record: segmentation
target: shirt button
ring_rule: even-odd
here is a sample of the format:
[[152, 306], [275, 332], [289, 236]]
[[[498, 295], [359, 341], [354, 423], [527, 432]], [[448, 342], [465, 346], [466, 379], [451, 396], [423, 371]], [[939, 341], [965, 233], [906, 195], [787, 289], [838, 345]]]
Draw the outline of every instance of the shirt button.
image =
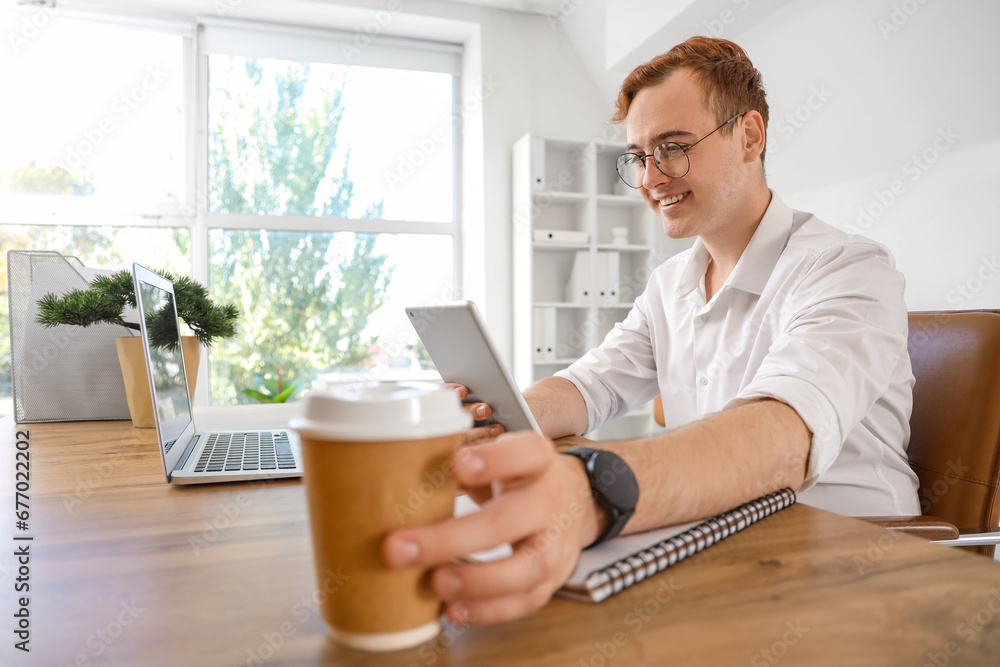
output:
[[708, 315], [707, 314], [703, 314], [699, 316], [699, 320], [702, 322], [703, 322], [707, 321], [708, 317]]
[[698, 381], [701, 386], [707, 386], [709, 382], [708, 378], [705, 376], [701, 376]]

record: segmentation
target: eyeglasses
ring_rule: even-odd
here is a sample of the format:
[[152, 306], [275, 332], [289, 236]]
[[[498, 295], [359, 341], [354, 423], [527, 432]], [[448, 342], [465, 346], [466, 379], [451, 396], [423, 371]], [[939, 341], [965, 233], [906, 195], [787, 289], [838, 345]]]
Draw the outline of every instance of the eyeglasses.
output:
[[634, 153], [626, 153], [620, 156], [617, 161], [617, 171], [622, 181], [631, 188], [638, 189], [644, 179], [646, 159], [652, 157], [656, 166], [663, 175], [672, 178], [682, 178], [690, 171], [690, 157], [687, 153], [696, 145], [730, 123], [743, 116], [744, 112], [733, 116], [696, 142], [686, 147], [674, 142], [667, 142], [657, 145], [653, 150], [652, 154], [642, 155]]

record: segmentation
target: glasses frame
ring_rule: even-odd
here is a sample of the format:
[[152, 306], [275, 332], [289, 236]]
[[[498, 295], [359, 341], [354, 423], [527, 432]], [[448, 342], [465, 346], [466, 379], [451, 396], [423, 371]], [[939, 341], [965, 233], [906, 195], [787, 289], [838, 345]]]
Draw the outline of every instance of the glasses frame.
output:
[[[623, 183], [634, 190], [642, 187], [640, 178], [640, 185], [631, 185], [622, 174], [622, 159], [629, 157], [638, 157], [644, 172], [646, 167], [646, 159], [652, 157], [657, 170], [666, 177], [671, 179], [682, 178], [690, 172], [691, 162], [688, 152], [696, 146], [719, 130], [746, 114], [748, 112], [741, 112], [733, 116], [704, 136], [685, 148], [676, 142], [664, 142], [654, 147], [653, 153], [645, 155], [627, 152], [619, 156], [616, 161], [616, 170]], [[687, 167], [682, 174], [675, 176], [665, 173], [660, 167], [655, 157], [662, 147], [671, 145], [676, 146], [684, 155], [687, 161]]]

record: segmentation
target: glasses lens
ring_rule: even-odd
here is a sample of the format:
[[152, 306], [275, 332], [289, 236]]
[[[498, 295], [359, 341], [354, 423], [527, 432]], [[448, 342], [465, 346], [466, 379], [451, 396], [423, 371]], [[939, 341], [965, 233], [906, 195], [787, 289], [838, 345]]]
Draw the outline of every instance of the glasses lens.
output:
[[618, 173], [624, 183], [633, 188], [638, 188], [642, 182], [643, 176], [644, 161], [635, 154], [624, 154], [618, 158], [617, 167]]
[[658, 146], [654, 149], [654, 160], [658, 168], [666, 175], [672, 178], [679, 178], [684, 176], [688, 172], [690, 163], [687, 155], [680, 145], [673, 143], [665, 143]]

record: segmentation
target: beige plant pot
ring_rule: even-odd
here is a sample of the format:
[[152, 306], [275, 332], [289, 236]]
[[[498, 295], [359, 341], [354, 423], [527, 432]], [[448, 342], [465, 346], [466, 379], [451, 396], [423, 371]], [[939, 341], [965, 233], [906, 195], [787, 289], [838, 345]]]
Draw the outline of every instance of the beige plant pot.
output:
[[[155, 423], [149, 382], [141, 336], [115, 338], [126, 393], [126, 397], [134, 428], [155, 428]], [[184, 358], [185, 372], [188, 382], [190, 397], [193, 401], [200, 355], [200, 345], [197, 336], [182, 336], [181, 341]]]

